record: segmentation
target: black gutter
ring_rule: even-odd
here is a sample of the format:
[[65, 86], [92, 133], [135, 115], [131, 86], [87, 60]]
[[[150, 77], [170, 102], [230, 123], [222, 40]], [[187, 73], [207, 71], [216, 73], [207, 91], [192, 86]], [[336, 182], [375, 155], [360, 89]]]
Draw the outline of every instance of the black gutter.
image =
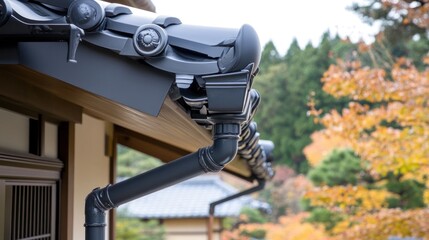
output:
[[213, 130], [214, 136], [213, 135], [214, 142], [212, 146], [202, 148], [195, 152], [147, 172], [141, 174], [118, 183], [101, 188], [94, 189], [86, 198], [85, 209], [85, 228], [86, 240], [105, 240], [105, 225], [106, 227], [105, 211], [115, 208], [122, 204], [180, 182], [199, 175], [210, 172], [218, 172], [236, 156], [238, 141], [240, 133], [240, 123], [216, 123]]
[[215, 207], [220, 204], [227, 202], [240, 197], [246, 195], [262, 190], [265, 186], [265, 180], [258, 180], [258, 185], [255, 186], [238, 193], [232, 195], [216, 201], [209, 204], [209, 212], [210, 216], [213, 216], [215, 211]]

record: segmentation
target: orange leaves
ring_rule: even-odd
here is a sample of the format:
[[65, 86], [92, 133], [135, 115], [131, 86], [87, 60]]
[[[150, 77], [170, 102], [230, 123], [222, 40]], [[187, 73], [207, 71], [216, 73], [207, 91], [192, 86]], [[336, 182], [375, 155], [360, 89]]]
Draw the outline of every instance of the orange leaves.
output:
[[305, 223], [304, 220], [308, 215], [304, 213], [291, 216], [284, 216], [279, 219], [279, 224], [274, 228], [270, 231], [267, 231], [266, 240], [306, 240], [310, 239], [315, 240], [327, 240], [328, 238], [326, 234], [323, 229], [315, 226], [309, 223]]
[[309, 199], [312, 206], [318, 206], [327, 208], [332, 211], [340, 213], [361, 215], [381, 208], [386, 207], [386, 199], [392, 196], [392, 194], [385, 190], [371, 190], [361, 186], [352, 186], [340, 186], [316, 188], [305, 195], [305, 198]]
[[[392, 68], [388, 75], [384, 70], [361, 67], [359, 63], [340, 63], [336, 66], [331, 66], [322, 79], [325, 91], [337, 97], [350, 97], [352, 100], [347, 108], [340, 113], [336, 111], [332, 111], [318, 120], [326, 127], [325, 133], [331, 136], [338, 136], [348, 141], [353, 149], [365, 160], [369, 162], [369, 166], [376, 173], [383, 175], [390, 171], [403, 174], [409, 172], [417, 171], [420, 165], [429, 165], [429, 69], [419, 72], [410, 61], [404, 58], [399, 58]], [[361, 104], [355, 101], [366, 101], [378, 107], [371, 107]]]
[[388, 77], [384, 69], [362, 67], [358, 61], [348, 63], [340, 62], [336, 65], [332, 65], [325, 73], [322, 82], [324, 83], [323, 90], [336, 97], [349, 97], [355, 101], [362, 100], [370, 102], [401, 101], [408, 101], [429, 93], [429, 79], [427, 78], [429, 71], [419, 72], [408, 59], [401, 58], [393, 65]]
[[399, 0], [391, 1], [393, 0], [383, 0], [382, 2], [384, 7], [393, 7], [394, 11], [398, 14], [403, 15], [403, 23], [406, 24], [413, 23], [418, 26], [424, 28], [429, 28], [429, 14], [428, 16], [429, 8], [428, 0], [417, 1]]
[[429, 209], [420, 209], [404, 211], [397, 209], [380, 209], [379, 211], [366, 215], [353, 217], [337, 225], [337, 227], [332, 231], [336, 234], [336, 239], [359, 240], [363, 239], [380, 240], [385, 240], [387, 236], [410, 237], [429, 239]]
[[380, 69], [361, 68], [360, 62], [341, 63], [340, 61], [339, 65], [332, 65], [325, 73], [321, 81], [324, 83], [323, 90], [328, 93], [338, 98], [347, 96], [354, 100], [366, 100], [372, 102], [387, 100], [389, 96], [384, 93], [386, 89], [392, 88], [389, 83], [385, 79], [386, 74], [384, 70]]
[[342, 148], [349, 147], [345, 141], [341, 137], [337, 136], [328, 136], [320, 131], [315, 132], [311, 135], [312, 143], [306, 146], [303, 150], [304, 153], [311, 166], [314, 167], [318, 165], [333, 149], [338, 148]]
[[423, 63], [427, 65], [429, 65], [429, 54], [427, 55], [423, 58]]
[[279, 219], [279, 223], [275, 224], [271, 223], [263, 224], [252, 224], [242, 225], [237, 229], [232, 232], [227, 232], [223, 233], [222, 240], [249, 240], [250, 238], [245, 236], [246, 233], [258, 231], [265, 231], [266, 234], [264, 239], [269, 240], [326, 240], [330, 239], [322, 228], [317, 227], [309, 223], [305, 223], [304, 220], [308, 214], [302, 213], [296, 215], [290, 216], [284, 216]]
[[[351, 63], [341, 63], [330, 67], [323, 77], [324, 90], [335, 97], [349, 97], [351, 100], [348, 107], [339, 112], [334, 110], [318, 118], [319, 122], [325, 126], [324, 133], [331, 137], [341, 137], [364, 161], [366, 169], [372, 174], [376, 181], [390, 173], [402, 176], [402, 180], [413, 179], [426, 184], [426, 189], [423, 196], [425, 203], [429, 205], [429, 156], [429, 69], [419, 71], [408, 59], [400, 58], [387, 70], [362, 67], [359, 62]], [[368, 189], [363, 186], [336, 186], [330, 188], [326, 187], [318, 188], [307, 193], [305, 197], [310, 200], [311, 206], [320, 206], [347, 216], [344, 221], [336, 225], [332, 232], [336, 239], [384, 239], [388, 236], [414, 236], [429, 239], [429, 210], [417, 209], [413, 210], [387, 209], [387, 199], [396, 196], [386, 190]], [[429, 64], [429, 56], [422, 60]]]
[[[328, 68], [322, 79], [323, 90], [336, 98], [350, 98], [349, 105], [340, 111], [333, 110], [323, 115], [313, 104], [309, 104], [311, 114], [316, 117], [316, 121], [324, 126], [323, 135], [332, 138], [341, 138], [362, 160], [364, 170], [372, 175], [371, 180], [363, 186], [340, 186], [316, 188], [304, 195], [310, 202], [311, 206], [325, 208], [342, 216], [344, 220], [336, 225], [330, 233], [335, 239], [361, 240], [360, 239], [383, 240], [391, 236], [429, 239], [429, 209], [387, 209], [387, 207], [399, 206], [405, 208], [422, 207], [424, 203], [429, 204], [429, 68], [417, 69], [409, 59], [403, 58], [395, 59], [387, 52], [386, 56], [377, 54], [377, 50], [387, 51], [383, 42], [384, 34], [380, 33], [373, 45], [359, 44], [358, 50], [365, 53], [364, 61], [371, 61], [375, 68], [363, 66], [359, 61], [344, 62], [340, 61]], [[429, 0], [416, 1], [400, 0], [383, 0], [380, 7], [393, 8], [391, 16], [406, 24], [413, 24], [427, 28], [429, 27]], [[408, 196], [411, 192], [401, 190], [400, 185], [410, 180], [415, 180], [420, 184], [413, 197]], [[429, 65], [429, 54], [422, 59], [423, 64]], [[395, 176], [397, 182], [392, 181], [389, 177]], [[416, 201], [414, 205], [404, 204]], [[414, 187], [404, 187], [409, 190]]]

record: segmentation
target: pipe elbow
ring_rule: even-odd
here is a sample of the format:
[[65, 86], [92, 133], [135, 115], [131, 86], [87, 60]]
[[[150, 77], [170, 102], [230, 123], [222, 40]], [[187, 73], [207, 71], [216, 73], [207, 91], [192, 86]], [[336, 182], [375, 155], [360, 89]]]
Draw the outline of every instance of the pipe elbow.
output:
[[240, 132], [240, 125], [232, 123], [230, 124], [216, 124], [214, 130], [214, 142], [212, 146], [204, 148], [199, 150], [199, 161], [201, 166], [205, 172], [217, 172], [223, 169], [225, 165], [232, 161], [235, 157], [237, 153], [238, 149], [238, 144]]
[[98, 188], [94, 189], [90, 194], [88, 194], [85, 200], [85, 227], [90, 228], [96, 227], [97, 228], [106, 226], [105, 215], [106, 215], [106, 211], [115, 207], [113, 203], [111, 202], [107, 191], [110, 185], [102, 189]]
[[230, 162], [234, 159], [237, 153], [238, 149], [238, 137], [236, 138], [230, 138], [216, 139], [211, 147], [209, 147], [209, 153], [213, 160], [215, 162], [220, 165], [224, 166]]
[[102, 227], [106, 226], [105, 217], [105, 210], [100, 208], [99, 203], [98, 197], [98, 193], [99, 189], [96, 189], [93, 191], [88, 195], [87, 196], [85, 200], [85, 227]]

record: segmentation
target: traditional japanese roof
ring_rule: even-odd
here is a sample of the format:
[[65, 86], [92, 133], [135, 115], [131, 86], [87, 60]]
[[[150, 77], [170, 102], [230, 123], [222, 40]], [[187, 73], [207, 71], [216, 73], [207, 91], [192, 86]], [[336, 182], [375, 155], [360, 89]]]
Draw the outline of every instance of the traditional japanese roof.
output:
[[[119, 207], [119, 211], [124, 211], [127, 216], [147, 219], [154, 218], [160, 219], [171, 218], [203, 218], [209, 216], [209, 204], [215, 201], [239, 192], [234, 188], [220, 179], [217, 175], [207, 175], [194, 178], [164, 189], [139, 199], [130, 202]], [[234, 200], [218, 205], [215, 210], [215, 216], [219, 217], [238, 216], [242, 207], [251, 205], [254, 200], [249, 196], [244, 196]]]
[[[168, 162], [213, 144], [212, 136], [215, 125], [225, 122], [241, 126], [241, 129], [232, 129], [240, 137], [236, 159], [225, 167], [225, 171], [246, 180], [269, 180], [274, 174], [271, 165], [272, 160], [269, 156], [274, 146], [262, 146], [253, 117], [260, 102], [260, 95], [251, 87], [260, 59], [260, 45], [256, 31], [248, 24], [236, 29], [185, 25], [175, 17], [161, 16], [127, 6], [103, 1], [79, 0], [78, 2], [70, 0], [53, 1], [49, 0], [37, 0], [40, 6], [35, 13], [31, 2], [7, 1], [4, 18], [0, 19], [0, 38], [8, 42], [0, 46], [0, 78], [7, 80], [0, 93], [13, 101], [19, 100], [53, 116], [67, 116], [65, 120], [79, 123], [83, 112], [107, 122], [114, 128], [116, 142], [147, 153], [163, 161]], [[157, 52], [146, 52], [138, 48], [137, 38], [147, 31], [156, 33], [150, 36], [151, 40], [162, 39], [162, 44], [153, 44], [160, 47]], [[132, 2], [132, 6], [154, 11], [151, 0], [114, 0], [126, 4]], [[72, 114], [52, 104], [54, 98], [73, 106]], [[80, 6], [88, 7], [90, 3], [94, 18], [85, 18]], [[29, 94], [35, 91], [50, 94]], [[87, 23], [81, 19], [93, 19]], [[202, 85], [194, 88], [192, 84]], [[201, 78], [203, 82], [197, 83]]]

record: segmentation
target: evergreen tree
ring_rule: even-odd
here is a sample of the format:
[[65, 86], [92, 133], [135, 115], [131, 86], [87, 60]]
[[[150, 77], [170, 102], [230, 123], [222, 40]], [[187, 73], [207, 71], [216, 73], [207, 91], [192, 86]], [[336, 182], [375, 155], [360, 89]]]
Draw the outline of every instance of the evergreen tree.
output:
[[280, 62], [282, 59], [280, 55], [275, 47], [273, 42], [271, 41], [269, 41], [264, 47], [262, 52], [261, 57], [262, 60], [259, 66], [260, 72], [264, 72], [270, 67], [268, 66], [274, 65]]
[[353, 151], [348, 149], [335, 149], [317, 166], [309, 171], [308, 176], [311, 181], [317, 186], [321, 186], [325, 185], [329, 186], [346, 185], [350, 184], [355, 185], [357, 184], [361, 177], [366, 175], [361, 165], [361, 161], [359, 157], [355, 155]]
[[387, 190], [391, 192], [396, 194], [396, 197], [392, 197], [387, 200], [390, 208], [412, 209], [417, 208], [423, 208], [426, 206], [423, 199], [423, 196], [425, 188], [425, 184], [412, 179], [403, 180], [401, 175], [397, 175], [390, 173], [387, 177], [387, 182], [385, 186]]
[[302, 50], [296, 39], [292, 43], [284, 58], [280, 60], [273, 44], [265, 45], [261, 63], [268, 62], [261, 67], [262, 71], [256, 78], [254, 87], [262, 93], [262, 103], [255, 118], [259, 125], [258, 129], [263, 137], [273, 140], [276, 146], [275, 155], [278, 163], [287, 164], [298, 172], [306, 172], [308, 168], [308, 163], [302, 151], [304, 147], [310, 143], [310, 134], [320, 127], [315, 125], [312, 118], [306, 115], [308, 108], [307, 104], [310, 96], [315, 97], [318, 106], [324, 109], [329, 109], [342, 106], [341, 100], [337, 100], [323, 92], [320, 80], [324, 72], [337, 57], [349, 54], [356, 47], [348, 42], [341, 40], [337, 37], [331, 38], [328, 32], [323, 35], [321, 46], [313, 47], [310, 43]]

